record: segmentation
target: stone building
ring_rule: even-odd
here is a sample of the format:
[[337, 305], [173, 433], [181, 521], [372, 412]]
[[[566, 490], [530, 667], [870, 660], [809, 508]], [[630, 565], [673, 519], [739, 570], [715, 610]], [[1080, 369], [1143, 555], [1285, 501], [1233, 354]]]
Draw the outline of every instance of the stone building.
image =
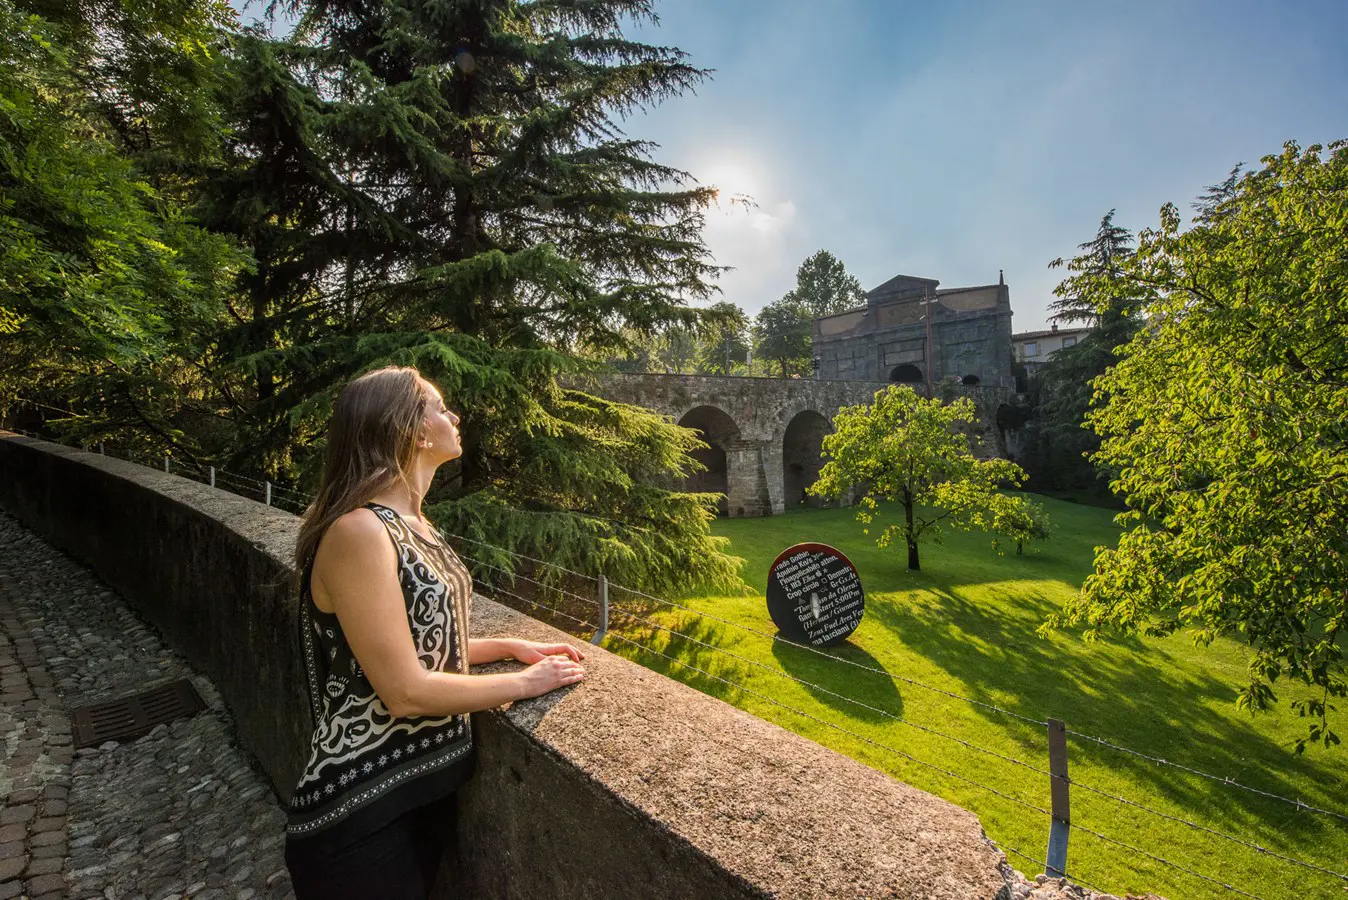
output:
[[[1000, 275], [998, 284], [942, 290], [936, 280], [899, 274], [868, 293], [866, 307], [814, 320], [813, 349], [819, 363], [819, 379], [924, 384], [955, 380], [967, 385], [1013, 388], [1015, 383], [1012, 371], [1012, 334], [1009, 289]], [[926, 310], [931, 309], [930, 323], [923, 317]]]

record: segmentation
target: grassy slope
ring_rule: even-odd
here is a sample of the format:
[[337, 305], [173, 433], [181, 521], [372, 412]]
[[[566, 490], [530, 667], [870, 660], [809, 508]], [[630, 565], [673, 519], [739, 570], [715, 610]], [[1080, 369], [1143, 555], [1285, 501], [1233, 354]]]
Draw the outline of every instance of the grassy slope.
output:
[[[996, 556], [986, 535], [949, 534], [944, 545], [923, 545], [922, 573], [907, 573], [902, 549], [879, 552], [847, 510], [804, 510], [769, 519], [720, 520], [715, 527], [745, 560], [744, 576], [759, 594], [748, 597], [691, 597], [681, 602], [751, 628], [774, 633], [762, 595], [768, 567], [780, 549], [803, 540], [821, 541], [843, 549], [860, 571], [867, 599], [866, 617], [849, 642], [830, 651], [848, 659], [1037, 719], [1062, 718], [1071, 729], [1317, 806], [1348, 813], [1348, 750], [1312, 751], [1298, 758], [1287, 747], [1306, 725], [1285, 711], [1254, 716], [1237, 710], [1232, 699], [1245, 670], [1242, 648], [1231, 642], [1200, 650], [1181, 634], [1164, 640], [1131, 638], [1088, 644], [1068, 633], [1040, 639], [1034, 629], [1079, 585], [1090, 569], [1093, 546], [1113, 541], [1116, 531], [1106, 510], [1045, 499], [1056, 529], [1053, 538], [1025, 556]], [[756, 693], [1038, 806], [1049, 806], [1048, 777], [903, 724], [923, 725], [1043, 769], [1048, 767], [1043, 728], [687, 613], [656, 612], [661, 624], [899, 717], [899, 722], [715, 651], [615, 616], [622, 633]], [[1072, 780], [1341, 872], [1348, 857], [1348, 823], [1304, 811], [1072, 737], [1068, 747]], [[1087, 792], [1072, 788], [1072, 821], [1265, 898], [1346, 896], [1343, 883]], [[978, 813], [991, 838], [1043, 859], [1048, 824], [1045, 816], [726, 684], [610, 638], [607, 647]], [[1067, 869], [1080, 880], [1117, 892], [1151, 890], [1171, 898], [1231, 896], [1219, 888], [1078, 831], [1072, 832]], [[1012, 854], [1013, 865], [1034, 875], [1041, 867]]]

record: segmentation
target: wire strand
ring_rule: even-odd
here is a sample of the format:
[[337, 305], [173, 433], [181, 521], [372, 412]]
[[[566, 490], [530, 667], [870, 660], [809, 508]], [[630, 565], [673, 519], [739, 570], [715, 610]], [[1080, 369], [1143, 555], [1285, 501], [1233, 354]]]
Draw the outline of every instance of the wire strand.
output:
[[1245, 785], [1228, 777], [1217, 776], [1162, 758], [1152, 756], [1111, 742], [1104, 739], [1072, 730], [1066, 729], [1068, 735], [1099, 744], [1116, 751], [1136, 756], [1154, 763], [1179, 769], [1193, 775], [1268, 798], [1287, 803], [1303, 810], [1333, 817], [1348, 822], [1348, 815], [1331, 810], [1316, 807], [1298, 799], [1293, 799]]
[[1221, 887], [1236, 894], [1256, 900], [1263, 899], [1215, 878], [1208, 876], [1124, 842], [1075, 823], [1069, 823], [1069, 829], [1080, 831], [1105, 842], [1128, 850], [1146, 857], [1154, 861]]
[[[999, 706], [970, 698], [843, 657], [768, 632], [610, 581], [609, 589], [620, 591], [670, 607], [793, 647], [866, 671], [988, 710], [994, 711], [1036, 726], [1047, 727], [1047, 721], [1033, 718]], [[1118, 751], [1132, 754], [1156, 763], [1173, 767], [1197, 776], [1292, 805], [1300, 809], [1348, 821], [1348, 815], [1314, 806], [1305, 802], [1247, 786], [1228, 778], [1214, 775], [1160, 758], [1151, 756], [1091, 735], [1067, 729], [1067, 734], [1089, 740]], [[576, 572], [558, 564], [535, 559], [502, 547], [448, 532], [447, 536], [469, 541], [531, 562], [594, 581], [595, 577]]]
[[[608, 634], [631, 645], [639, 650], [657, 655], [682, 667], [687, 668], [805, 718], [848, 735], [882, 750], [902, 757], [916, 764], [933, 770], [961, 782], [988, 792], [1046, 816], [1051, 815], [1047, 809], [973, 780], [911, 755], [907, 752], [880, 742], [791, 706], [766, 695], [632, 640], [615, 631], [609, 631]], [[582, 621], [546, 604], [520, 597], [509, 592], [503, 592], [533, 605], [543, 608], [578, 622]], [[584, 622], [590, 629], [595, 627], [592, 623]]]
[[[1348, 883], [1348, 875], [1302, 860], [1284, 855], [1254, 843], [1188, 820], [1180, 817], [1165, 813], [1132, 800], [1103, 791], [1073, 779], [1068, 778], [1069, 783], [1074, 787], [1191, 828], [1226, 840], [1279, 860], [1340, 879]], [[1050, 776], [1058, 779], [1062, 776]]]
[[[1066, 780], [1077, 788], [1242, 846], [1281, 861], [1348, 881], [1348, 876], [1306, 861], [1284, 855], [1246, 840], [1164, 812], [1072, 779], [1065, 779], [1039, 767], [923, 725], [905, 720], [888, 711], [800, 678], [755, 660], [745, 657], [616, 606], [611, 606], [611, 611], [737, 660], [757, 667], [806, 687], [837, 698], [905, 725], [959, 744], [967, 748], [999, 759], [1051, 778]], [[473, 560], [479, 564], [503, 573], [513, 575], [540, 586], [598, 607], [598, 601], [560, 588], [553, 588], [527, 576], [512, 573], [498, 566]]]
[[[812, 646], [798, 643], [767, 632], [708, 613], [609, 581], [610, 590], [619, 590], [705, 618], [839, 662], [954, 699], [1003, 714], [1040, 727], [1047, 727], [1047, 721], [1035, 719], [992, 704], [959, 695], [952, 692], [829, 653]], [[509, 549], [478, 540], [447, 532], [446, 536], [485, 546], [528, 561], [596, 582], [596, 577], [576, 572], [558, 564], [536, 559]]]
[[[987, 841], [1004, 854], [1009, 852], [1036, 864], [1041, 867], [1040, 872], [1046, 874], [1049, 867], [1047, 863], [1008, 844], [996, 840], [990, 837], [986, 837]], [[1070, 872], [1064, 873], [1061, 877], [1074, 884], [1082, 886], [1101, 894], [1110, 895], [1109, 891], [1084, 880]]]

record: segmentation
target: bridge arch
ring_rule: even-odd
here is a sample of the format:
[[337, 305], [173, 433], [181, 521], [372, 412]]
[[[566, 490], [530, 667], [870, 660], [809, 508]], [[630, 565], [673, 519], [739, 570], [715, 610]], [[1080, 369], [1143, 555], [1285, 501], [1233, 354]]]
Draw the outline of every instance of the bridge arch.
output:
[[702, 440], [708, 444], [708, 448], [693, 451], [690, 455], [705, 467], [705, 471], [693, 473], [685, 482], [685, 490], [700, 492], [718, 493], [722, 495], [717, 505], [719, 513], [724, 516], [729, 514], [729, 474], [727, 452], [731, 445], [741, 439], [740, 428], [728, 413], [716, 406], [702, 405], [689, 410], [678, 419], [678, 425], [697, 431]]
[[805, 490], [816, 481], [823, 464], [821, 456], [823, 438], [833, 430], [831, 423], [824, 415], [814, 409], [806, 409], [793, 414], [782, 435], [782, 458], [783, 500], [786, 508], [790, 509], [805, 504], [822, 506], [825, 502], [808, 496]]

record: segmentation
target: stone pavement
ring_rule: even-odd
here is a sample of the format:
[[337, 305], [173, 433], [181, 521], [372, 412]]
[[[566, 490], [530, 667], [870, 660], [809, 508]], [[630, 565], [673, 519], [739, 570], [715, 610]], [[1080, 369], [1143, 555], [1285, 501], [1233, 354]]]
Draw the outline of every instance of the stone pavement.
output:
[[[269, 786], [237, 742], [231, 720], [216, 691], [118, 597], [83, 567], [42, 541], [7, 514], [0, 511], [0, 805], [0, 899], [104, 898], [269, 900], [293, 897], [282, 855], [284, 816]], [[132, 741], [73, 751], [69, 708], [119, 698], [183, 677], [190, 678], [208, 708]]]

